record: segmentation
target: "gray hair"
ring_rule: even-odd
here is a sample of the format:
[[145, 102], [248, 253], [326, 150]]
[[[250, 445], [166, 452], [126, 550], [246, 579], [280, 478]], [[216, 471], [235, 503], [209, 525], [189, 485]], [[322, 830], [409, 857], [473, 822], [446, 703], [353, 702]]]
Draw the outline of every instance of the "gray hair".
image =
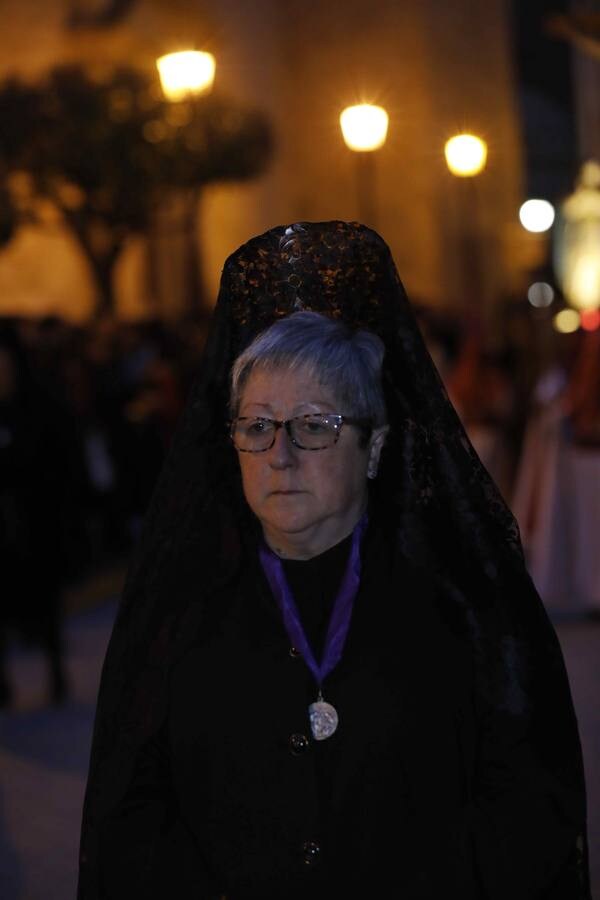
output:
[[343, 414], [370, 421], [372, 428], [387, 424], [387, 414], [381, 379], [381, 373], [384, 354], [384, 344], [378, 336], [366, 330], [354, 330], [344, 323], [312, 311], [299, 311], [277, 321], [257, 336], [235, 361], [231, 373], [230, 410], [232, 416], [237, 415], [242, 393], [250, 375], [254, 369], [268, 370], [284, 369], [290, 372], [302, 371], [332, 392]]

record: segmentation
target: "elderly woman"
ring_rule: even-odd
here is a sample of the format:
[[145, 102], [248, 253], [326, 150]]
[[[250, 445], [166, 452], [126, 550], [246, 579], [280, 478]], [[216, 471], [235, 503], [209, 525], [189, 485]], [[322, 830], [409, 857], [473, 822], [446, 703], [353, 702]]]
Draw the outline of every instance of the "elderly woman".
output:
[[515, 521], [471, 446], [429, 356], [385, 242], [365, 226], [337, 221], [274, 228], [246, 243], [227, 260], [201, 373], [160, 480], [127, 582], [103, 669], [81, 837], [80, 900], [165, 897], [241, 900], [387, 896], [418, 900], [459, 897], [463, 900], [582, 900], [590, 897], [586, 852], [585, 794], [578, 731], [559, 644], [525, 568]]

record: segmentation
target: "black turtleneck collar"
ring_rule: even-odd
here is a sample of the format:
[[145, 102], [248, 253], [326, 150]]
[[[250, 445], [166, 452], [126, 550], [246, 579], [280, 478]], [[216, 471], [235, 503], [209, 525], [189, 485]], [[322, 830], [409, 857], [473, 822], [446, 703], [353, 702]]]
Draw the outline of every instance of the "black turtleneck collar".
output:
[[320, 554], [308, 560], [281, 559], [285, 575], [299, 612], [301, 621], [312, 649], [319, 660], [321, 654], [332, 608], [343, 577], [352, 542], [352, 533], [337, 544]]

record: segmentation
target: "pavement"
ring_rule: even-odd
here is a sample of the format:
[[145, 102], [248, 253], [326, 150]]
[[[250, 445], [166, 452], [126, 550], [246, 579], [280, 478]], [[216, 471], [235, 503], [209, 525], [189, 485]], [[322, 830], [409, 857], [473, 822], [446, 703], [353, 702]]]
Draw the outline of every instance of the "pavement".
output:
[[94, 578], [66, 594], [64, 633], [66, 664], [70, 693], [66, 703], [55, 707], [48, 704], [45, 663], [38, 651], [17, 646], [11, 647], [9, 669], [15, 696], [12, 710], [0, 712], [0, 900], [75, 900], [81, 812], [86, 781], [96, 700], [101, 668], [109, 638], [125, 571], [123, 566], [116, 565], [96, 574]]
[[[76, 893], [79, 832], [99, 676], [116, 609], [122, 573], [119, 569], [105, 573], [68, 601], [64, 627], [68, 674], [72, 689], [68, 700], [58, 708], [47, 705], [45, 689], [45, 666], [34, 650], [15, 646], [10, 652], [10, 668], [16, 693], [14, 709], [0, 713], [0, 900], [75, 900]], [[600, 900], [600, 622], [576, 619], [555, 622], [567, 665], [583, 743], [588, 796], [593, 899]]]

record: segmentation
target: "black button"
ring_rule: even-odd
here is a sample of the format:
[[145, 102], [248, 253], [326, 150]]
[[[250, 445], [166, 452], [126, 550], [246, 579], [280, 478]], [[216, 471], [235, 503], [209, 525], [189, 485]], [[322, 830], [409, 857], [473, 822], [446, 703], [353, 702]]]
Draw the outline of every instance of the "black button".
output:
[[304, 734], [298, 733], [293, 733], [289, 739], [289, 746], [290, 750], [293, 755], [299, 755], [305, 752], [309, 746], [309, 739]]
[[303, 845], [303, 856], [304, 862], [307, 866], [312, 867], [318, 862], [321, 849], [319, 844], [315, 841], [310, 840], [305, 842]]
[[297, 658], [301, 655], [300, 650], [299, 650], [295, 647], [291, 646], [289, 650], [289, 655], [293, 658]]

